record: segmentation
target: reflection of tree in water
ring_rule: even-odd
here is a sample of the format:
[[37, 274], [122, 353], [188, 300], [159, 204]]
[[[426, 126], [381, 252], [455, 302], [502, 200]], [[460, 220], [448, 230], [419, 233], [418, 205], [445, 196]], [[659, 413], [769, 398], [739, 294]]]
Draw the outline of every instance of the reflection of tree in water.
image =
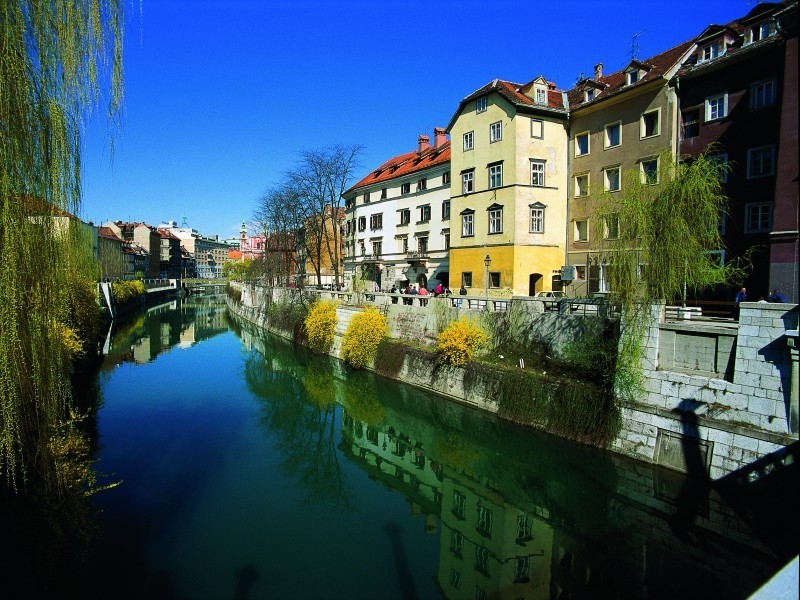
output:
[[[339, 463], [336, 445], [336, 418], [335, 391], [332, 384], [334, 380], [330, 362], [325, 358], [310, 357], [307, 365], [301, 365], [294, 356], [283, 348], [269, 348], [269, 342], [265, 342], [267, 349], [264, 356], [253, 351], [245, 358], [245, 380], [251, 392], [261, 400], [262, 422], [272, 435], [283, 458], [281, 465], [284, 472], [295, 480], [298, 490], [303, 491], [305, 504], [345, 508], [350, 508], [349, 490]], [[323, 384], [327, 381], [327, 394]]]
[[377, 400], [378, 394], [374, 375], [360, 371], [350, 370], [342, 383], [344, 387], [342, 401], [348, 413], [353, 419], [363, 422], [368, 425], [375, 425], [383, 420], [385, 416], [384, 406]]

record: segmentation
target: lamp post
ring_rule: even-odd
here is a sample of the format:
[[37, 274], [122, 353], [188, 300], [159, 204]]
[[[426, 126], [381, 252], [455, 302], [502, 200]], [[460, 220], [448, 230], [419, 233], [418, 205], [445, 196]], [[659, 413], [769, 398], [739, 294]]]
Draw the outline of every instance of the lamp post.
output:
[[489, 271], [489, 267], [491, 263], [491, 257], [487, 254], [484, 260], [485, 270], [484, 282], [485, 284], [485, 292], [486, 308], [488, 308], [488, 303]]

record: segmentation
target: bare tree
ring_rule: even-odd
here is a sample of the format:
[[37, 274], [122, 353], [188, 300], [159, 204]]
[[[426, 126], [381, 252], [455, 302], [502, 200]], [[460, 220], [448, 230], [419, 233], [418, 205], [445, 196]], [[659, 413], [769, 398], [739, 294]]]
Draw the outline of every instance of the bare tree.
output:
[[289, 180], [267, 190], [259, 200], [254, 215], [254, 221], [259, 231], [264, 237], [264, 252], [262, 256], [264, 272], [271, 284], [290, 284], [292, 272], [298, 272], [296, 245], [297, 236], [306, 216], [306, 207], [297, 190]]
[[342, 282], [342, 244], [341, 225], [344, 220], [343, 194], [351, 180], [355, 170], [359, 168], [363, 147], [358, 145], [335, 145], [320, 149], [301, 151], [299, 163], [286, 175], [300, 196], [305, 207], [303, 226], [303, 236], [307, 258], [315, 270], [318, 283], [321, 283], [322, 270], [326, 262], [331, 266], [336, 283]]

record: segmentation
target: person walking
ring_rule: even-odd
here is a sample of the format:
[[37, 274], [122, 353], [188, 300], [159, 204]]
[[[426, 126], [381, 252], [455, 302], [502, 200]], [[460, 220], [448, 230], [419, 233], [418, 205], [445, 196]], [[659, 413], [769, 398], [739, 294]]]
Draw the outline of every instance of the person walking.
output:
[[742, 287], [738, 293], [737, 294], [735, 298], [736, 303], [744, 302], [747, 301], [747, 292], [745, 287]]

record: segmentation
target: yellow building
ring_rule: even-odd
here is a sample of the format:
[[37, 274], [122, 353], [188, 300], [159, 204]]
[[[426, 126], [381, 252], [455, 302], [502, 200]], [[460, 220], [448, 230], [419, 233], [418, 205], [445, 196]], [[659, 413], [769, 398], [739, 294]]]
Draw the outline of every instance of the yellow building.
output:
[[560, 289], [560, 270], [565, 258], [566, 204], [568, 177], [567, 147], [568, 143], [566, 96], [541, 76], [522, 86], [496, 79], [463, 99], [446, 130], [451, 136], [451, 209], [452, 215], [450, 258], [451, 288], [463, 284], [470, 294], [495, 296], [534, 295], [541, 290]]

